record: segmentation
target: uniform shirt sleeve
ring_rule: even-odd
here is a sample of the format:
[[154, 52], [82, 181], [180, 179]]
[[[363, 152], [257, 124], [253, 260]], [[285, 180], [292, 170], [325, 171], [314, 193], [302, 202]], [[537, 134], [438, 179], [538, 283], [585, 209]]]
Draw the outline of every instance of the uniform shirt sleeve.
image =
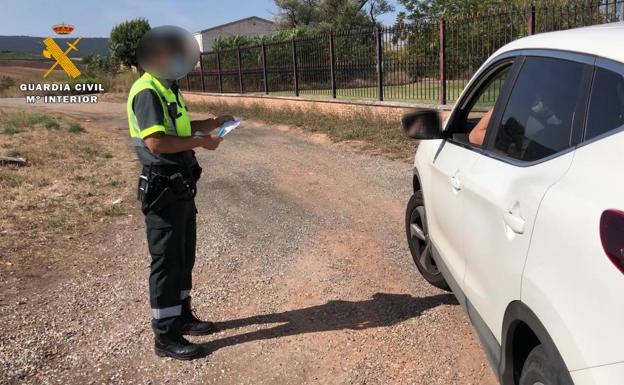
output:
[[133, 102], [133, 110], [138, 122], [138, 124], [140, 131], [139, 135], [141, 139], [157, 132], [161, 132], [166, 133], [166, 128], [164, 120], [164, 111], [159, 97], [152, 89], [144, 89], [135, 96]]

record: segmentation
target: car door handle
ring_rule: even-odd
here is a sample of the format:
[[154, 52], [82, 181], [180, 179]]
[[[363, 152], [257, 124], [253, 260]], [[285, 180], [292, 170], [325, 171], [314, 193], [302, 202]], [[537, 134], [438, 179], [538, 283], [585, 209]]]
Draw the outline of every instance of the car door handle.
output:
[[518, 234], [523, 234], [525, 227], [525, 219], [515, 214], [510, 211], [504, 212], [504, 220], [507, 226], [514, 232]]
[[450, 181], [452, 188], [456, 191], [460, 191], [461, 189], [461, 180], [456, 176], [452, 176], [450, 179]]

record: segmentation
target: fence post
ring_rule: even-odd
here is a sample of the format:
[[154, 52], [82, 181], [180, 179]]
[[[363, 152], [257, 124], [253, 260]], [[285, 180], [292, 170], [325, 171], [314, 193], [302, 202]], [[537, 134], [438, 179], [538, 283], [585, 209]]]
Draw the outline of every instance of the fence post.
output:
[[240, 94], [243, 94], [244, 93], [243, 82], [241, 64], [241, 57], [240, 46], [237, 45], [237, 60], [238, 68], [239, 86], [239, 90]]
[[378, 27], [376, 27], [376, 49], [377, 71], [377, 88], [378, 100], [383, 101], [384, 97], [383, 86], [383, 57], [382, 34], [382, 30]]
[[190, 81], [189, 74], [187, 74], [186, 79], [187, 90], [189, 91], [191, 90], [190, 87]]
[[535, 23], [536, 9], [534, 3], [529, 6], [528, 18], [527, 25], [527, 31], [528, 35], [532, 35], [535, 34]]
[[446, 55], [445, 51], [446, 45], [446, 40], [445, 21], [442, 17], [439, 22], [439, 55], [440, 95], [440, 103], [444, 105], [447, 101], [446, 70]]
[[203, 53], [200, 53], [200, 57], [199, 61], [200, 67], [200, 72], [201, 82], [202, 92], [206, 92], [204, 76], [203, 59]]
[[216, 53], [217, 63], [218, 79], [218, 83], [219, 93], [223, 93], [223, 86], [222, 75], [220, 57], [220, 51], [217, 50]]
[[331, 85], [332, 99], [337, 97], [336, 87], [335, 60], [335, 55], [334, 38], [333, 33], [331, 30], [328, 35], [329, 41], [330, 67]]
[[299, 87], [298, 70], [297, 49], [296, 45], [296, 41], [293, 37], [292, 42], [292, 49], [293, 71], [293, 78], [294, 94], [295, 96], [299, 96]]
[[263, 72], [264, 88], [265, 94], [269, 95], [268, 76], [267, 72], [266, 53], [266, 47], [264, 42], [263, 40], [261, 44], [262, 50], [262, 58]]

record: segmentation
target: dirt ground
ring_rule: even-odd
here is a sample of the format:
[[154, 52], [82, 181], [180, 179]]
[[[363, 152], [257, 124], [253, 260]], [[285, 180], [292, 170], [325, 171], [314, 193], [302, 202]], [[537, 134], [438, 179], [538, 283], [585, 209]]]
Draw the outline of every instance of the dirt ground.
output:
[[[133, 202], [134, 171], [139, 169], [130, 148], [123, 104], [101, 103], [95, 106], [28, 106], [30, 110], [62, 112], [87, 123], [87, 132], [103, 132], [118, 164], [120, 177], [126, 179], [122, 197], [129, 206], [126, 214], [88, 222], [80, 236], [36, 240], [36, 252], [25, 256], [16, 251], [0, 250], [0, 384], [58, 384], [363, 384], [492, 385], [496, 382], [469, 321], [453, 297], [430, 286], [419, 277], [407, 250], [403, 225], [404, 206], [410, 194], [411, 165], [360, 152], [342, 144], [331, 143], [326, 137], [283, 127], [271, 127], [250, 123], [230, 135], [216, 152], [197, 151], [204, 172], [198, 191], [198, 248], [192, 297], [198, 315], [217, 321], [220, 331], [212, 336], [191, 338], [212, 352], [205, 358], [185, 363], [156, 357], [153, 353], [147, 285], [149, 263], [141, 214]], [[1, 99], [0, 108], [23, 108], [17, 100]]]

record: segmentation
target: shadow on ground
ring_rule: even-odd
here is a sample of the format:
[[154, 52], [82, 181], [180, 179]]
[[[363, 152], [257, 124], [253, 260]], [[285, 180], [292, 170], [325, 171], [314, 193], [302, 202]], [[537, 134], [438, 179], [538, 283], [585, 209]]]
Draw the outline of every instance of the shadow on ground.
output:
[[212, 341], [202, 344], [207, 354], [224, 347], [250, 342], [302, 334], [347, 329], [358, 330], [381, 327], [390, 326], [421, 315], [424, 311], [442, 305], [456, 305], [458, 301], [450, 294], [444, 294], [421, 298], [416, 298], [406, 294], [375, 293], [369, 300], [351, 302], [342, 300], [330, 301], [324, 304], [291, 311], [256, 316], [215, 323], [220, 331], [255, 325], [281, 323], [279, 325], [269, 328], [232, 336]]

